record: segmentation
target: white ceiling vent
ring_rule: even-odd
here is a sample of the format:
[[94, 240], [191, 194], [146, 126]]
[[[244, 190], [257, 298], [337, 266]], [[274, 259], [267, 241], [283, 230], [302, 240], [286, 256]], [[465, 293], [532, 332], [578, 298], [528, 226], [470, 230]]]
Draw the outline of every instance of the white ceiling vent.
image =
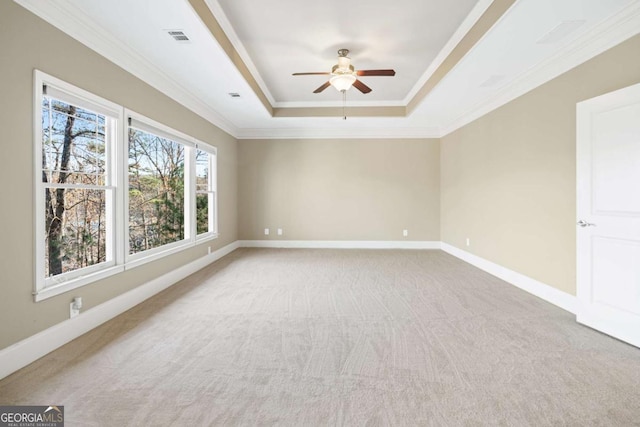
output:
[[547, 33], [537, 40], [536, 44], [549, 44], [557, 42], [564, 38], [576, 30], [586, 22], [585, 20], [566, 20], [568, 21], [563, 21], [558, 24], [552, 29]]
[[186, 34], [181, 30], [165, 30], [175, 41], [183, 43], [187, 42], [191, 41], [190, 40]]
[[233, 98], [240, 98], [240, 94], [236, 92], [231, 92], [227, 94], [229, 95], [229, 96]]

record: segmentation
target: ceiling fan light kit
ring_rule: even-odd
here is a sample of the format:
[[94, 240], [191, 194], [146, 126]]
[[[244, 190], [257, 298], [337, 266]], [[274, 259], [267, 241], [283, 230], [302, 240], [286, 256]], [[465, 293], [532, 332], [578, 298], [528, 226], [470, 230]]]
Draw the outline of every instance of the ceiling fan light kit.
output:
[[331, 77], [330, 80], [330, 84], [340, 92], [348, 90], [353, 84], [356, 80], [356, 77], [352, 74], [339, 74]]

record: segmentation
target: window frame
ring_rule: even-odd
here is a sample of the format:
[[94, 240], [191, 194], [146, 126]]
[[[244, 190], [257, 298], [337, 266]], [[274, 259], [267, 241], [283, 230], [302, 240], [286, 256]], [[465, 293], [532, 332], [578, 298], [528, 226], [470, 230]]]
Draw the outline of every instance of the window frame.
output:
[[184, 156], [185, 160], [184, 217], [184, 229], [185, 239], [133, 254], [130, 253], [129, 228], [129, 193], [128, 161], [122, 171], [125, 176], [124, 185], [125, 200], [123, 205], [127, 224], [124, 230], [125, 254], [125, 265], [127, 269], [141, 265], [181, 251], [207, 240], [218, 238], [218, 233], [210, 232], [198, 239], [196, 227], [196, 196], [195, 179], [196, 175], [195, 158], [197, 149], [209, 152], [215, 152], [216, 148], [202, 142], [197, 139], [125, 107], [126, 126], [124, 131], [126, 136], [125, 141], [126, 148], [124, 157], [128, 160], [129, 139], [129, 129], [132, 128], [164, 138], [183, 145], [185, 150]]
[[[34, 228], [33, 297], [36, 302], [61, 294], [141, 265], [187, 249], [218, 237], [217, 164], [217, 148], [92, 93], [36, 69], [34, 73], [33, 112], [33, 178]], [[42, 155], [43, 149], [42, 108], [43, 98], [46, 94], [56, 99], [105, 116], [105, 169], [105, 204], [108, 208], [106, 215], [106, 261], [48, 278], [44, 277], [45, 271], [45, 189], [55, 187], [42, 181]], [[129, 254], [129, 218], [128, 175], [129, 119], [136, 121], [136, 128], [184, 145], [185, 172], [184, 239], [135, 254]], [[196, 153], [198, 149], [209, 153], [210, 168], [209, 179], [214, 192], [213, 231], [197, 235], [196, 188]], [[86, 188], [86, 183], [72, 188]], [[47, 86], [47, 94], [43, 92], [43, 86]], [[57, 184], [68, 188], [68, 184]]]
[[[194, 233], [198, 242], [218, 237], [218, 202], [217, 179], [217, 150], [215, 147], [205, 146], [201, 144], [196, 146], [194, 152], [196, 155], [198, 150], [208, 153], [209, 172], [208, 177], [208, 189], [206, 192], [198, 191], [196, 184], [195, 187], [194, 204], [198, 194], [209, 194], [209, 210], [210, 214], [208, 218], [209, 231], [199, 234], [197, 232], [197, 207], [194, 205], [194, 212], [196, 220]], [[196, 183], [195, 171], [196, 169], [194, 166], [194, 172], [193, 182]], [[196, 165], [194, 160], [194, 165]]]
[[[34, 205], [35, 209], [34, 220], [34, 245], [35, 251], [33, 295], [36, 301], [51, 297], [123, 271], [121, 241], [118, 230], [122, 220], [120, 215], [121, 179], [118, 173], [119, 146], [118, 142], [122, 132], [123, 108], [119, 105], [35, 69], [34, 74], [35, 87], [34, 94]], [[48, 185], [42, 182], [42, 153], [43, 149], [42, 104], [45, 96], [53, 98], [105, 116], [106, 181], [104, 186], [72, 185]], [[45, 206], [44, 192], [49, 188], [63, 188], [88, 189], [92, 187], [100, 187], [105, 190], [106, 226], [106, 261], [100, 263], [63, 273], [54, 277], [45, 277], [45, 220], [44, 214]], [[43, 87], [47, 87], [46, 95]]]

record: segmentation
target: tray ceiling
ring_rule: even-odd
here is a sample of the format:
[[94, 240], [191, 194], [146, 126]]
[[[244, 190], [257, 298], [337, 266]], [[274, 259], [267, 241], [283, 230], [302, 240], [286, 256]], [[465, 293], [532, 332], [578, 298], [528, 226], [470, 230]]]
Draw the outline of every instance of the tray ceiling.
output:
[[[640, 0], [400, 0], [395, 2], [372, 0], [305, 2], [290, 0], [266, 1], [232, 0], [116, 0], [87, 2], [83, 0], [13, 0], [236, 137], [241, 138], [360, 137], [439, 137], [626, 39], [640, 32]], [[349, 89], [346, 103], [348, 120], [341, 120], [342, 95], [331, 87], [319, 95], [311, 92], [326, 80], [323, 76], [291, 76], [292, 72], [329, 70], [336, 61], [338, 48], [350, 48], [352, 61], [357, 69], [395, 68], [396, 77], [362, 77], [373, 90], [368, 96]], [[182, 31], [188, 40], [176, 40], [169, 31]]]

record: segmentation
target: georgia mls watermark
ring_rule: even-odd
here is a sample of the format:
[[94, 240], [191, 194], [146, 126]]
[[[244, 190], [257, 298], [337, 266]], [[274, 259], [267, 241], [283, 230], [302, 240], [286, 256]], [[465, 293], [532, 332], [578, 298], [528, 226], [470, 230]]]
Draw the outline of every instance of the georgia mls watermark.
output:
[[0, 427], [64, 427], [64, 406], [55, 406], [0, 406]]

